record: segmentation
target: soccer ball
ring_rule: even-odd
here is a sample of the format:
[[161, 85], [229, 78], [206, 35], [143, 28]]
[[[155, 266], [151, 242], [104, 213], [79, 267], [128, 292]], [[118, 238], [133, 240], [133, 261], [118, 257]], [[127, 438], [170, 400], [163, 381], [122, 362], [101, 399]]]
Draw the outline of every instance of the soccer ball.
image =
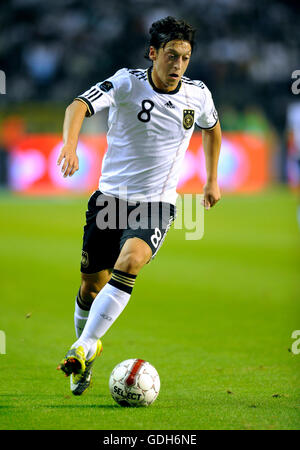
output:
[[113, 370], [110, 376], [109, 383], [110, 392], [113, 398], [119, 405], [124, 406], [138, 407], [141, 406], [148, 406], [152, 404], [158, 396], [160, 388], [160, 379], [157, 371], [150, 363], [141, 359], [128, 359], [118, 364]]

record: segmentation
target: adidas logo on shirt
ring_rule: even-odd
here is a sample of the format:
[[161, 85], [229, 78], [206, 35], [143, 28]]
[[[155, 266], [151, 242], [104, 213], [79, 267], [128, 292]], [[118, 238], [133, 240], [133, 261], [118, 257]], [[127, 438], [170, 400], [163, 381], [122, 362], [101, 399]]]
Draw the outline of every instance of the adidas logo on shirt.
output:
[[169, 108], [174, 109], [175, 107], [175, 106], [171, 101], [167, 101], [169, 102], [165, 103], [165, 106]]

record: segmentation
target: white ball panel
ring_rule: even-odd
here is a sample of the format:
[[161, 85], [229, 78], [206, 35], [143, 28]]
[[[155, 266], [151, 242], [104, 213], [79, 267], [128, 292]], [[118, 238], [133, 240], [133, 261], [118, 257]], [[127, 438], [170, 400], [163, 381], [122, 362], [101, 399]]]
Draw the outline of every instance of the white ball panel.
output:
[[157, 393], [159, 392], [160, 388], [160, 379], [158, 375], [155, 377], [154, 384], [154, 388]]
[[145, 400], [147, 404], [149, 404], [153, 403], [153, 402], [156, 398], [158, 394], [153, 390], [155, 389], [152, 389], [148, 390], [145, 394]]
[[153, 378], [149, 375], [150, 374], [144, 373], [140, 375], [138, 379], [138, 385], [142, 390], [146, 391], [150, 389], [152, 387], [154, 383]]
[[118, 381], [124, 379], [125, 376], [127, 372], [127, 368], [124, 366], [120, 366], [116, 368], [113, 373], [113, 378]]

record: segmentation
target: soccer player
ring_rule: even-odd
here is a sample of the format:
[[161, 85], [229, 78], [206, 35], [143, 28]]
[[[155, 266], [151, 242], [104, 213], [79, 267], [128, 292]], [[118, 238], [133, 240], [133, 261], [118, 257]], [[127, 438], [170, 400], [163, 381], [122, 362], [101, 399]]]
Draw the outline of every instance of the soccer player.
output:
[[[109, 108], [109, 130], [107, 134], [108, 148], [103, 161], [98, 190], [89, 199], [84, 230], [81, 266], [81, 285], [76, 298], [74, 319], [77, 338], [58, 367], [67, 376], [71, 375], [71, 391], [76, 395], [82, 394], [90, 384], [92, 365], [102, 350], [101, 338], [125, 308], [130, 298], [137, 276], [142, 268], [156, 255], [175, 216], [176, 188], [183, 159], [196, 123], [202, 130], [207, 176], [207, 181], [204, 187], [204, 208], [209, 209], [219, 201], [220, 195], [217, 179], [217, 170], [221, 141], [221, 131], [217, 113], [209, 90], [202, 81], [194, 81], [184, 76], [193, 51], [195, 30], [187, 23], [169, 16], [152, 24], [150, 31], [150, 39], [147, 57], [152, 63], [148, 69], [121, 69], [112, 76], [98, 83], [76, 98], [66, 109], [63, 131], [64, 144], [58, 159], [64, 177], [71, 176], [78, 170], [79, 166], [76, 150], [80, 131], [84, 118], [91, 116], [104, 108]], [[97, 219], [112, 199], [116, 204], [110, 209], [119, 213], [113, 225], [105, 229]], [[145, 208], [140, 227], [129, 225], [130, 216], [138, 206]], [[120, 212], [125, 209], [128, 225], [124, 226], [124, 215], [120, 218]], [[126, 201], [133, 198], [137, 203]]]

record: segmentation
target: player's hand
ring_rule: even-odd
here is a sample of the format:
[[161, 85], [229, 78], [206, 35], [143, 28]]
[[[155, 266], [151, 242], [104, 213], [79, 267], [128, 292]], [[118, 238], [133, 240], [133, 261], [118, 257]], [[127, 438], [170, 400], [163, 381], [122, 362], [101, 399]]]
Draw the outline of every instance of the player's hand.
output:
[[70, 176], [71, 177], [79, 168], [79, 161], [75, 150], [72, 148], [66, 145], [64, 145], [61, 150], [60, 154], [57, 161], [57, 165], [60, 166], [63, 160], [62, 168], [61, 166], [61, 173], [62, 171], [64, 177]]
[[204, 196], [204, 200], [203, 198], [202, 204], [207, 210], [214, 206], [221, 198], [220, 190], [217, 181], [212, 181], [206, 183], [203, 190]]

